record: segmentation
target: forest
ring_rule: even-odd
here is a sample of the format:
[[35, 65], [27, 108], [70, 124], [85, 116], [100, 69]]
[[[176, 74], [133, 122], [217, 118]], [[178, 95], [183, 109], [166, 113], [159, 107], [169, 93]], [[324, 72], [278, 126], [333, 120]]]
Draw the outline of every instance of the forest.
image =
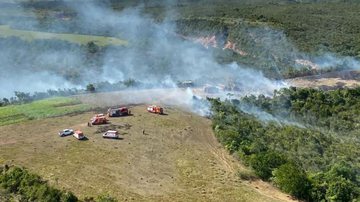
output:
[[[338, 63], [323, 69], [314, 71], [308, 66], [302, 66], [295, 63], [296, 59], [315, 60], [322, 62], [322, 56], [329, 54], [335, 57], [351, 57], [358, 60], [360, 56], [360, 39], [359, 35], [360, 25], [360, 19], [358, 12], [360, 5], [358, 1], [352, 1], [322, 0], [318, 1], [274, 0], [270, 1], [262, 0], [251, 1], [247, 0], [236, 1], [232, 0], [221, 1], [217, 0], [205, 1], [201, 0], [195, 1], [165, 1], [161, 0], [153, 1], [130, 1], [97, 1], [100, 4], [106, 2], [115, 10], [120, 11], [130, 7], [139, 8], [144, 17], [150, 17], [154, 21], [160, 23], [166, 22], [176, 26], [176, 34], [184, 35], [191, 38], [211, 36], [217, 36], [217, 41], [221, 48], [227, 41], [234, 43], [238, 49], [246, 53], [244, 56], [230, 50], [214, 49], [214, 56], [219, 63], [227, 63], [236, 62], [242, 65], [261, 70], [266, 76], [274, 78], [286, 78], [323, 73], [321, 71], [331, 71], [354, 67], [353, 64]], [[77, 17], [77, 12], [62, 1], [29, 1], [22, 4], [24, 8], [32, 10], [35, 15], [27, 16], [12, 16], [0, 18], [0, 24], [9, 24], [14, 28], [67, 33], [76, 33], [117, 37], [122, 37], [124, 30], [113, 30], [109, 27], [87, 26], [79, 26], [84, 23]], [[139, 48], [146, 49], [147, 39], [142, 39], [140, 44], [136, 44]], [[35, 20], [39, 23], [36, 27], [27, 27]], [[64, 20], [58, 17], [58, 12], [70, 19]]]
[[261, 179], [270, 181], [284, 191], [306, 201], [351, 201], [359, 198], [360, 179], [359, 144], [358, 104], [360, 97], [360, 88], [329, 91], [291, 88], [281, 90], [274, 93], [274, 97], [270, 98], [261, 95], [257, 97], [253, 96], [245, 97], [240, 100], [228, 100], [223, 102], [218, 99], [211, 99], [213, 114], [213, 128], [218, 139], [227, 149], [245, 163], [250, 166]]

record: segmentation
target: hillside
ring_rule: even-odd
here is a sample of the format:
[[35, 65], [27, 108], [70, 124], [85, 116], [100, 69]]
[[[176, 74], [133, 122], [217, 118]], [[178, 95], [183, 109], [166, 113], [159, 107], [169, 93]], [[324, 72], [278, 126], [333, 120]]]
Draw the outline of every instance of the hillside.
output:
[[213, 128], [218, 139], [229, 151], [237, 155], [248, 165], [252, 167], [258, 176], [273, 183], [282, 190], [306, 201], [357, 201], [360, 195], [359, 162], [359, 143], [358, 104], [360, 88], [325, 91], [307, 88], [303, 89], [293, 87], [276, 91], [273, 97], [257, 96], [252, 95], [241, 98], [223, 101], [216, 99], [211, 100], [214, 113], [213, 120]]
[[[86, 35], [104, 36], [120, 38], [129, 41], [133, 49], [124, 52], [134, 52], [149, 55], [148, 48], [169, 40], [174, 36], [203, 45], [209, 49], [209, 53], [221, 64], [236, 62], [241, 65], [260, 70], [267, 76], [276, 79], [318, 74], [324, 71], [329, 71], [353, 68], [358, 68], [359, 64], [344, 62], [341, 58], [348, 56], [355, 60], [359, 58], [360, 49], [359, 42], [360, 19], [356, 12], [360, 9], [360, 4], [356, 1], [287, 1], [283, 0], [267, 1], [263, 0], [251, 1], [246, 0], [240, 1], [229, 0], [225, 1], [211, 0], [213, 1], [176, 1], [172, 2], [164, 1], [111, 1], [107, 4], [98, 2], [99, 5], [107, 5], [117, 12], [110, 15], [101, 16], [105, 23], [93, 25], [91, 20], [83, 20], [92, 17], [89, 13], [80, 9], [82, 2], [78, 1], [71, 3], [67, 1], [45, 1], [23, 2], [20, 9], [12, 4], [4, 4], [0, 23], [9, 25], [14, 29], [71, 34], [76, 33]], [[126, 19], [121, 13], [133, 9], [141, 16], [151, 21], [137, 27], [133, 24], [124, 25], [123, 19], [118, 22], [112, 20], [115, 14], [119, 14]], [[149, 54], [157, 59], [162, 62], [147, 61], [147, 66], [159, 66], [163, 69], [168, 68], [168, 61], [174, 59], [169, 55], [175, 50], [157, 51]], [[95, 69], [102, 71], [105, 65], [100, 62], [105, 55], [100, 54], [107, 50], [98, 50], [102, 52], [94, 58]], [[314, 70], [311, 63], [302, 61], [309, 61], [320, 65], [320, 69]], [[136, 31], [139, 27], [148, 27], [147, 32]], [[74, 66], [82, 66], [77, 63], [71, 62], [65, 67]], [[161, 39], [153, 39], [154, 35], [161, 36]], [[76, 42], [77, 38], [75, 34], [71, 40]], [[161, 32], [168, 28], [167, 35]], [[160, 23], [166, 23], [172, 26], [164, 26]], [[132, 16], [133, 20], [140, 16]], [[104, 15], [96, 11], [97, 15]], [[72, 70], [71, 74], [78, 74]], [[131, 11], [128, 15], [134, 15]], [[154, 26], [154, 22], [160, 24]], [[128, 34], [126, 29], [131, 30]], [[91, 40], [91, 36], [87, 38]], [[330, 59], [327, 55], [331, 55]]]
[[[259, 180], [252, 182], [241, 180], [238, 176], [238, 172], [249, 172], [222, 148], [215, 138], [211, 129], [211, 121], [191, 113], [182, 111], [175, 107], [169, 106], [165, 108], [167, 115], [160, 116], [146, 112], [145, 105], [131, 106], [132, 116], [111, 119], [110, 127], [117, 127], [124, 139], [118, 140], [107, 140], [102, 138], [100, 133], [95, 131], [102, 130], [102, 126], [87, 127], [86, 123], [93, 114], [101, 111], [83, 113], [66, 116], [36, 120], [15, 124], [0, 127], [0, 154], [0, 163], [20, 165], [41, 176], [56, 187], [73, 192], [80, 198], [87, 196], [96, 196], [103, 193], [108, 193], [121, 201], [129, 200], [138, 201], [224, 201], [290, 201], [289, 197], [271, 186]], [[89, 140], [80, 142], [71, 136], [62, 138], [57, 135], [58, 129], [69, 128], [82, 129]], [[125, 104], [120, 99], [113, 104]], [[98, 100], [96, 105], [101, 105], [102, 101]], [[86, 104], [87, 97], [82, 97]], [[144, 128], [146, 135], [141, 134]]]
[[[360, 196], [359, 122], [360, 118], [360, 3], [356, 0], [125, 0], [7, 0], [0, 3], [0, 201], [99, 202], [138, 201], [358, 201]], [[98, 126], [88, 123], [95, 114], [106, 113], [108, 108], [126, 106], [132, 111], [130, 116], [110, 118], [110, 123]], [[59, 137], [58, 132], [67, 128], [84, 131], [86, 139], [80, 142], [72, 136]], [[164, 106], [165, 114], [159, 115], [147, 112], [147, 106], [153, 104]], [[109, 130], [119, 130], [121, 139], [103, 139], [102, 134]]]
[[26, 41], [39, 40], [39, 39], [46, 40], [61, 40], [77, 44], [87, 44], [91, 42], [92, 42], [100, 46], [105, 46], [114, 45], [116, 46], [127, 45], [127, 42], [113, 37], [93, 36], [89, 35], [67, 34], [52, 33], [42, 32], [30, 31], [13, 29], [7, 26], [0, 26], [0, 37], [17, 37], [21, 39]]

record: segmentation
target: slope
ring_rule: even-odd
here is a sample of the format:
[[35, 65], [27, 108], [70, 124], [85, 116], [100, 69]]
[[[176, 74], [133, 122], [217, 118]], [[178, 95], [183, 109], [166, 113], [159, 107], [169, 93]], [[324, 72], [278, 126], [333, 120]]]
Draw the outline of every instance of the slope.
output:
[[[0, 163], [14, 164], [24, 166], [48, 180], [54, 186], [72, 191], [81, 198], [88, 196], [95, 196], [101, 193], [109, 193], [122, 201], [128, 200], [141, 201], [290, 201], [289, 197], [271, 186], [261, 181], [249, 182], [240, 180], [237, 174], [245, 169], [223, 149], [214, 136], [208, 119], [168, 106], [166, 110], [167, 115], [160, 116], [146, 112], [144, 104], [131, 107], [133, 116], [110, 119], [112, 124], [107, 127], [117, 127], [123, 136], [122, 140], [107, 140], [102, 138], [98, 130], [105, 130], [99, 126], [87, 127], [86, 123], [95, 112], [89, 112], [81, 114], [30, 121], [14, 125], [0, 126]], [[78, 141], [72, 137], [59, 138], [56, 131], [67, 127], [83, 130], [88, 139], [87, 141]], [[141, 133], [144, 128], [145, 135]]]

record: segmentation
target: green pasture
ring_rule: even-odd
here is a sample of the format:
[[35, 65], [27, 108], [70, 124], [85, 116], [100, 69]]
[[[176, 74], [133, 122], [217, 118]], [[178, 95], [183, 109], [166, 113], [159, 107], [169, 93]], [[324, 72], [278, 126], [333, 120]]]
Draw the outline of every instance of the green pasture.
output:
[[34, 119], [38, 119], [43, 118], [59, 116], [69, 114], [82, 112], [86, 111], [90, 109], [90, 105], [83, 104], [79, 101], [73, 98], [68, 98], [59, 97], [55, 98], [52, 98], [33, 102], [28, 104], [16, 105], [12, 105], [0, 108], [0, 126], [12, 124]]

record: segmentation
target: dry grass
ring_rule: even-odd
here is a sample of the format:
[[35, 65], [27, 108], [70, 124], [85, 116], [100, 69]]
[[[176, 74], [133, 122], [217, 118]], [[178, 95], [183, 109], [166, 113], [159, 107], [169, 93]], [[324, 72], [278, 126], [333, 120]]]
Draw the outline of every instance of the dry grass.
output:
[[[124, 127], [118, 130], [123, 134], [123, 140], [115, 140], [103, 139], [100, 134], [96, 132], [101, 126], [87, 127], [87, 122], [95, 112], [89, 112], [72, 116], [66, 116], [35, 120], [0, 127], [0, 163], [14, 164], [24, 166], [48, 180], [52, 185], [72, 191], [82, 198], [86, 196], [94, 196], [107, 191], [121, 201], [129, 200], [138, 201], [285, 201], [290, 200], [287, 196], [269, 185], [258, 188], [260, 183], [255, 186], [239, 178], [238, 173], [244, 168], [227, 153], [215, 139], [210, 126], [212, 121], [193, 114], [185, 112], [177, 108], [165, 108], [167, 115], [157, 115], [146, 112], [144, 104], [130, 108], [134, 116], [111, 118], [111, 124], [120, 126], [131, 125], [131, 127]], [[57, 135], [59, 129], [70, 128], [83, 130], [88, 139], [87, 141], [79, 141], [71, 136], [62, 138]], [[144, 128], [146, 135], [141, 134]]]

